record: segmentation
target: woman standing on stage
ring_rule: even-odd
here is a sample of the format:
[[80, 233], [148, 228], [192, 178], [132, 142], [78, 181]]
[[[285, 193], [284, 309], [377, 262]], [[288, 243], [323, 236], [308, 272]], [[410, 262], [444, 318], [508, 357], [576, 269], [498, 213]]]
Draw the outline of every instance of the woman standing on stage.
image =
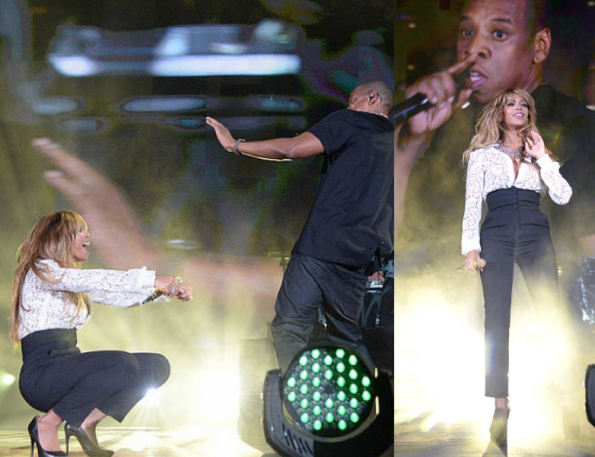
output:
[[[495, 398], [495, 411], [490, 431], [492, 441], [501, 446], [507, 445], [507, 422], [510, 411], [508, 400], [509, 336], [514, 262], [519, 265], [537, 311], [549, 321], [558, 297], [558, 278], [557, 265], [547, 217], [539, 211], [539, 203], [547, 191], [554, 202], [564, 206], [572, 196], [572, 189], [559, 172], [559, 165], [545, 146], [536, 126], [536, 112], [533, 99], [525, 90], [507, 89], [499, 92], [486, 106], [482, 112], [469, 148], [463, 155], [463, 162], [467, 164], [466, 203], [463, 222], [462, 253], [466, 255], [465, 264], [467, 270], [476, 270], [480, 255], [487, 263], [481, 274], [485, 306], [486, 379], [485, 395]], [[489, 210], [479, 232], [482, 209], [482, 200], [486, 201]]]
[[[179, 279], [169, 276], [159, 276], [144, 268], [125, 271], [80, 269], [78, 263], [88, 261], [90, 238], [86, 222], [79, 214], [69, 211], [62, 211], [43, 217], [36, 225], [18, 251], [18, 266], [14, 274], [11, 323], [11, 337], [16, 344], [21, 344], [23, 361], [19, 383], [21, 394], [30, 406], [46, 413], [40, 417], [35, 417], [29, 425], [32, 453], [36, 444], [39, 457], [65, 456], [68, 452], [69, 437], [74, 436], [79, 441], [85, 453], [92, 457], [109, 457], [114, 453], [99, 446], [95, 432], [97, 424], [108, 415], [121, 422], [132, 408], [146, 393], [147, 389], [160, 386], [168, 379], [170, 368], [167, 359], [159, 354], [116, 351], [103, 351], [83, 353], [77, 348], [77, 331], [90, 319], [92, 301], [122, 307], [128, 307], [141, 304], [158, 289], [169, 297], [186, 301], [191, 299], [192, 288], [181, 284]], [[65, 420], [65, 428], [67, 453], [61, 452], [57, 429]]]

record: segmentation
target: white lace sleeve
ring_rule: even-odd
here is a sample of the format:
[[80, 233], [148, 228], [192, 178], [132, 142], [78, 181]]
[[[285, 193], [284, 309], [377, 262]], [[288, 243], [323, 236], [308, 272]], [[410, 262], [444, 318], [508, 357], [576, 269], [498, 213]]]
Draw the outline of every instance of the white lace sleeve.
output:
[[149, 271], [144, 268], [125, 271], [114, 270], [92, 269], [60, 268], [54, 261], [44, 261], [56, 282], [43, 282], [43, 287], [50, 290], [87, 293], [93, 302], [101, 303], [121, 307], [126, 307], [138, 304], [154, 291], [155, 271]]
[[565, 205], [570, 199], [572, 195], [572, 188], [568, 183], [561, 175], [559, 171], [560, 166], [558, 162], [554, 162], [549, 155], [546, 154], [536, 162], [540, 168], [540, 176], [548, 190], [551, 199], [556, 203], [560, 205]]
[[463, 221], [462, 254], [464, 255], [473, 250], [480, 251], [479, 224], [481, 218], [482, 208], [482, 202], [484, 186], [484, 168], [482, 159], [481, 150], [477, 150], [470, 153], [467, 171], [466, 186], [466, 197]]

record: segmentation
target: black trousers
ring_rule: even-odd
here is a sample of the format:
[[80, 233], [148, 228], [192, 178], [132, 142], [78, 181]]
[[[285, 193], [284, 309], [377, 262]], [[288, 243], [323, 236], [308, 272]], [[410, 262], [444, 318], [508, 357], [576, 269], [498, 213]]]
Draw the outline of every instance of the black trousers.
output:
[[363, 344], [360, 322], [360, 315], [365, 293], [367, 277], [363, 269], [356, 269], [302, 255], [293, 255], [288, 264], [276, 302], [275, 309], [276, 314], [272, 323], [271, 329], [279, 367], [284, 372], [290, 364], [293, 358], [299, 351], [307, 346], [308, 338], [317, 320], [318, 309], [322, 307], [325, 312], [329, 339], [354, 350], [373, 366], [372, 358]]
[[121, 422], [134, 405], [144, 397], [148, 389], [159, 387], [168, 379], [170, 371], [169, 363], [163, 355], [151, 353], [129, 353], [122, 351], [102, 351], [82, 353], [77, 347], [77, 330], [53, 329], [33, 333], [22, 339], [23, 364], [21, 370], [19, 382], [20, 392], [27, 403], [35, 409], [45, 412], [53, 409], [56, 414], [72, 425], [79, 426], [93, 409], [97, 408], [106, 414]]
[[555, 325], [556, 313], [559, 309], [559, 296], [557, 265], [547, 217], [539, 211], [539, 197], [537, 193], [512, 187], [490, 193], [487, 197], [488, 212], [481, 229], [481, 255], [486, 261], [486, 266], [481, 276], [485, 304], [486, 396], [498, 398], [508, 397], [509, 347], [509, 336], [514, 263], [518, 264], [522, 272], [540, 323], [548, 326]]

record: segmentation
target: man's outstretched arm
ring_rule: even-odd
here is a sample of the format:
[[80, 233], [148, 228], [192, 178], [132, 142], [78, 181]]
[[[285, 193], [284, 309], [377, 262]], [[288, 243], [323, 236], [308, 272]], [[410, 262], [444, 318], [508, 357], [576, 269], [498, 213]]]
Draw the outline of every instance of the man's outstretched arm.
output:
[[281, 138], [258, 141], [245, 141], [234, 138], [225, 126], [213, 118], [207, 116], [206, 121], [215, 131], [217, 138], [220, 143], [227, 151], [265, 160], [281, 161], [301, 159], [324, 153], [324, 147], [318, 138], [310, 132], [305, 132], [293, 138]]

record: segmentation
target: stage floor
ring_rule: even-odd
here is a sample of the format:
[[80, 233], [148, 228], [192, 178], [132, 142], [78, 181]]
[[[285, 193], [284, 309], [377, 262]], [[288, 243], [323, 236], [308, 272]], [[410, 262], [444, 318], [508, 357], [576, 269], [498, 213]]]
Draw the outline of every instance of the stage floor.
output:
[[[241, 440], [233, 428], [226, 429], [222, 428], [210, 430], [187, 430], [183, 432], [164, 432], [160, 430], [118, 427], [98, 429], [99, 439], [103, 446], [115, 451], [114, 457], [260, 457], [280, 457], [264, 443], [260, 444], [257, 449], [248, 445]], [[0, 456], [21, 457], [30, 457], [30, 441], [25, 429], [26, 423], [22, 430], [15, 431], [5, 430], [0, 430]], [[70, 457], [86, 457], [75, 439], [71, 438]], [[360, 456], [364, 457], [379, 457], [377, 456]]]
[[411, 457], [582, 457], [595, 456], [595, 429], [588, 423], [584, 411], [579, 412], [581, 435], [579, 440], [566, 440], [562, 430], [561, 415], [538, 412], [527, 405], [519, 405], [516, 409], [513, 403], [509, 421], [508, 446], [502, 449], [490, 443], [489, 427], [493, 410], [488, 404], [473, 410], [456, 409], [444, 404], [417, 402], [401, 402], [395, 406], [395, 455]]
[[[277, 457], [276, 453], [269, 449], [264, 452], [256, 449], [242, 442], [233, 429], [201, 430], [190, 430], [175, 433], [149, 429], [133, 429], [120, 427], [111, 429], [99, 429], [99, 440], [105, 448], [114, 450], [116, 457], [221, 457]], [[30, 441], [25, 429], [26, 423], [21, 431], [0, 430], [0, 456], [21, 457], [30, 457]], [[71, 438], [70, 457], [86, 457], [75, 439]]]

